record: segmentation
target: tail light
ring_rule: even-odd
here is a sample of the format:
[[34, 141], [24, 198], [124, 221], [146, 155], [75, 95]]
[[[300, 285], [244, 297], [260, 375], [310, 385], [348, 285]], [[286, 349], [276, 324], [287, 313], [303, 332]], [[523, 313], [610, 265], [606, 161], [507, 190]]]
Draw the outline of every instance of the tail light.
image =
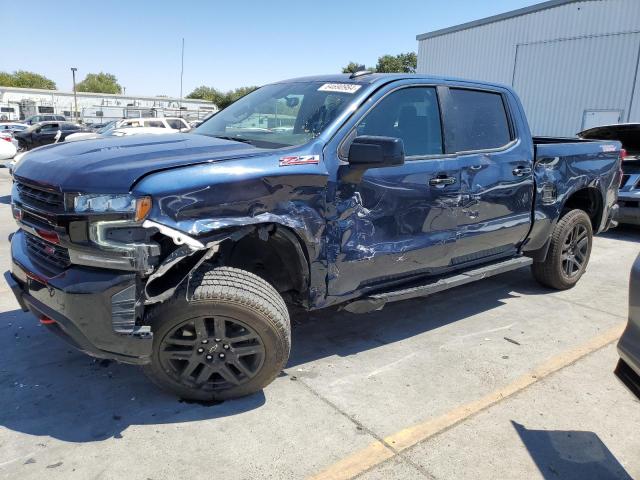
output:
[[12, 138], [11, 140], [11, 137], [7, 137], [3, 136], [4, 137], [0, 137], [3, 140], [8, 141], [6, 142], [11, 142]]
[[619, 173], [620, 183], [619, 187], [623, 187], [625, 182], [625, 176], [624, 178], [622, 164], [627, 155], [627, 153], [626, 149], [622, 148], [621, 147], [619, 155], [620, 159], [619, 168]]

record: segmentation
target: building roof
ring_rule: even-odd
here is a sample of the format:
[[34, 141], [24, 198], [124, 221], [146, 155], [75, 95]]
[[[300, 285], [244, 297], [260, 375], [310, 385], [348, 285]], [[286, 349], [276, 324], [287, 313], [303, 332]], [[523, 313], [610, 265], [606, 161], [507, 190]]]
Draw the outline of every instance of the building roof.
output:
[[[160, 96], [143, 96], [115, 94], [84, 92], [77, 91], [77, 97], [88, 97], [111, 98], [139, 100], [170, 101], [188, 103], [213, 103], [208, 100], [170, 97]], [[41, 94], [73, 96], [73, 92], [67, 92], [59, 90], [29, 88], [2, 86], [0, 86], [0, 91], [6, 91]]]
[[517, 17], [544, 10], [553, 8], [567, 4], [580, 2], [585, 0], [551, 0], [540, 3], [519, 9], [492, 16], [450, 27], [422, 34], [415, 36], [418, 41], [441, 36], [447, 34], [472, 28], [500, 21]]

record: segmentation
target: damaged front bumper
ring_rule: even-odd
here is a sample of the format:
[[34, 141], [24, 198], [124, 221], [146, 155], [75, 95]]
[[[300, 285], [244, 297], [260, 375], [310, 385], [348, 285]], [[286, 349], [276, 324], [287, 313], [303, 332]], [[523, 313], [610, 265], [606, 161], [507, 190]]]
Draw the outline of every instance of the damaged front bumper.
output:
[[94, 357], [112, 359], [126, 363], [145, 364], [150, 362], [152, 347], [152, 333], [148, 327], [136, 326], [142, 312], [138, 299], [140, 295], [139, 277], [134, 273], [115, 270], [88, 268], [74, 265], [53, 277], [28, 256], [24, 232], [20, 230], [13, 237], [11, 242], [12, 262], [11, 272], [6, 272], [5, 277], [22, 308], [31, 311], [48, 328], [68, 341], [77, 348]]

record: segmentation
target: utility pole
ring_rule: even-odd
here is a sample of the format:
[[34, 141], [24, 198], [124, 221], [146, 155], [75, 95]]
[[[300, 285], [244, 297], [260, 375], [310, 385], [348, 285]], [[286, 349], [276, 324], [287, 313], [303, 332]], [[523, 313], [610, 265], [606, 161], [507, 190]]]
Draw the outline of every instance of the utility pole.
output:
[[78, 68], [72, 67], [71, 68], [73, 79], [73, 83], [74, 103], [74, 116], [76, 120], [77, 124], [79, 120], [78, 117], [77, 96], [76, 87], [76, 83], [75, 74]]
[[184, 38], [182, 38], [182, 46], [181, 61], [181, 65], [180, 86], [180, 101], [179, 105], [180, 109], [180, 117], [182, 117], [182, 110], [183, 88], [183, 83], [184, 61]]

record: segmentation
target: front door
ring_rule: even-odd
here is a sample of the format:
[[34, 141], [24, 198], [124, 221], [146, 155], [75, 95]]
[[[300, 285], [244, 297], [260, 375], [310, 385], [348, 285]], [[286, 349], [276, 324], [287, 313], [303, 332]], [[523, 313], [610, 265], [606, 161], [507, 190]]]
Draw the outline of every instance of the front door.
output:
[[362, 288], [375, 288], [419, 274], [435, 271], [449, 265], [456, 237], [456, 208], [459, 200], [460, 174], [456, 158], [444, 154], [438, 97], [436, 87], [414, 85], [377, 94], [380, 99], [372, 99], [374, 104], [357, 123], [351, 136], [370, 135], [402, 138], [405, 148], [405, 164], [401, 166], [370, 169], [366, 171], [360, 183], [346, 184], [338, 180], [336, 233], [334, 237], [339, 244], [329, 274], [329, 295], [345, 295]]
[[452, 262], [452, 266], [515, 254], [530, 230], [534, 189], [533, 174], [533, 153], [530, 141], [519, 141], [517, 129], [509, 113], [508, 100], [505, 92], [451, 87], [442, 93], [446, 144], [446, 151], [456, 154], [461, 173], [460, 196], [457, 239]]

